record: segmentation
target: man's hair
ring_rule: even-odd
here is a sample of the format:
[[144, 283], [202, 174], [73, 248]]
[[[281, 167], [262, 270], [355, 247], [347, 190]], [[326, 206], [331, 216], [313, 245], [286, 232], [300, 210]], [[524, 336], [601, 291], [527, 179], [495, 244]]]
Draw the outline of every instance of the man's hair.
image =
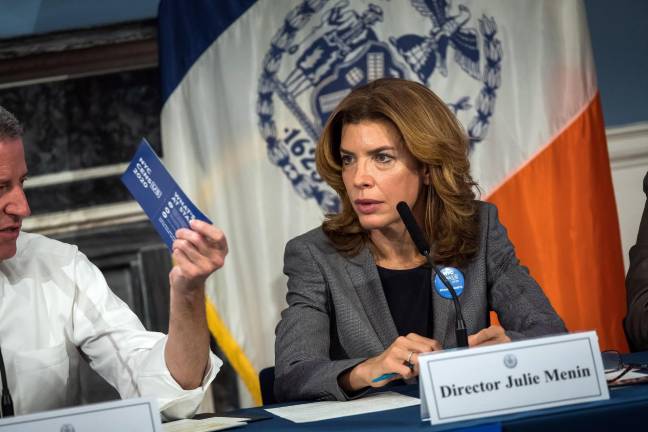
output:
[[0, 105], [0, 140], [4, 140], [11, 139], [21, 138], [23, 134], [23, 127], [14, 115], [9, 111]]

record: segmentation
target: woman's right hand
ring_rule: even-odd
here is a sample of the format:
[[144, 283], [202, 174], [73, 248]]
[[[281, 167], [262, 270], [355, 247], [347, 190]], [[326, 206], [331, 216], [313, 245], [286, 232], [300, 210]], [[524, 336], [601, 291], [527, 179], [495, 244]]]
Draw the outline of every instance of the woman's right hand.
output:
[[[418, 376], [418, 354], [434, 351], [443, 349], [439, 342], [410, 332], [407, 336], [400, 336], [380, 355], [368, 359], [338, 377], [339, 384], [345, 391], [350, 392], [356, 391], [366, 387], [381, 387], [394, 380], [401, 379], [406, 379]], [[395, 376], [375, 382], [373, 380], [386, 374], [395, 373]]]

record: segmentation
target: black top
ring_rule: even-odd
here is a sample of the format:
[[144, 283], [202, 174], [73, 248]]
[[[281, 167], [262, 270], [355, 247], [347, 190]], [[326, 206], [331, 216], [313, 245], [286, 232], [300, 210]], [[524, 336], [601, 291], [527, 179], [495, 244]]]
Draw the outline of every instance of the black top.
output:
[[378, 271], [388, 305], [399, 335], [405, 336], [409, 333], [415, 333], [419, 335], [431, 338], [433, 329], [432, 316], [431, 268], [426, 264], [416, 268], [404, 270], [396, 270], [384, 268], [377, 266]]

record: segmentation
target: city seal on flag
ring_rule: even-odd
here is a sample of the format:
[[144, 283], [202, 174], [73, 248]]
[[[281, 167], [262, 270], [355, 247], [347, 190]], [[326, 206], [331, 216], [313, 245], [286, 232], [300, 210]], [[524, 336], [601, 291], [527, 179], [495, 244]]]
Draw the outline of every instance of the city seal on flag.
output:
[[[321, 179], [315, 169], [315, 147], [324, 124], [335, 107], [354, 88], [384, 76], [417, 80], [435, 89], [435, 79], [468, 79], [479, 84], [475, 89], [474, 103], [464, 93], [447, 104], [457, 116], [468, 123], [467, 130], [472, 147], [485, 138], [495, 107], [496, 94], [500, 84], [502, 47], [496, 37], [497, 27], [493, 18], [483, 15], [479, 22], [479, 32], [470, 26], [471, 12], [462, 4], [453, 15], [450, 0], [411, 0], [412, 10], [429, 19], [433, 28], [408, 28], [409, 32], [402, 34], [392, 34], [390, 20], [399, 18], [385, 13], [387, 0], [374, 0], [370, 2], [353, 2], [340, 0], [333, 4], [328, 0], [305, 0], [287, 14], [282, 27], [277, 31], [263, 60], [263, 67], [258, 86], [257, 112], [260, 131], [266, 143], [270, 160], [282, 170], [301, 197], [315, 200], [324, 212], [338, 212], [340, 203], [337, 196]], [[447, 59], [452, 49], [454, 63], [460, 67], [453, 70]], [[472, 117], [462, 119], [462, 114], [473, 111]], [[461, 88], [468, 90], [472, 87], [461, 82]], [[462, 71], [465, 77], [458, 76], [457, 70]], [[439, 93], [447, 102], [449, 96]], [[410, 32], [419, 29], [423, 34]]]

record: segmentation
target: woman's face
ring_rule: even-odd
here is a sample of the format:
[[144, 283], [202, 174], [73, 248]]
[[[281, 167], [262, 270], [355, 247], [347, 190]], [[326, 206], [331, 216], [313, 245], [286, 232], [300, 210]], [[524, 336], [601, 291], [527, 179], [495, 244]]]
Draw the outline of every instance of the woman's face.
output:
[[342, 165], [342, 178], [349, 198], [363, 228], [367, 230], [378, 230], [385, 231], [394, 228], [402, 228], [402, 223], [395, 206], [401, 201], [405, 201], [416, 212], [416, 206], [423, 184], [428, 184], [429, 180], [422, 167], [405, 147], [397, 130], [391, 123], [380, 121], [363, 121], [356, 124], [347, 124], [342, 129], [340, 150]]

